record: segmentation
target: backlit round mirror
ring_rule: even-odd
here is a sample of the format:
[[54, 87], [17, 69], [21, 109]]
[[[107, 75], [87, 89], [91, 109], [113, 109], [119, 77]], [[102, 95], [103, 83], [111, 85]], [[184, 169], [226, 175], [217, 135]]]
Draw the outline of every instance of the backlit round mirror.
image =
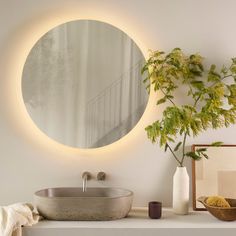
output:
[[25, 105], [30, 116], [39, 128], [47, 135], [60, 143], [74, 147], [83, 148], [95, 148], [104, 146], [112, 143], [118, 140], [129, 132], [137, 123], [140, 119], [145, 109], [148, 98], [141, 74], [141, 69], [145, 60], [143, 54], [132, 39], [126, 34], [117, 28], [106, 23], [92, 20], [77, 20], [60, 25], [47, 32], [43, 37], [39, 39], [28, 55], [23, 71], [22, 82], [22, 92]]

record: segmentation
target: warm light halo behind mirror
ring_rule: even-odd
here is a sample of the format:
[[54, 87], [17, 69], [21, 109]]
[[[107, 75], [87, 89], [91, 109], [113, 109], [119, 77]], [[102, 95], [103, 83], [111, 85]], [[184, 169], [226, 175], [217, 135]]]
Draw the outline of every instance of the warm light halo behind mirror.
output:
[[24, 102], [28, 113], [39, 129], [52, 139], [65, 145], [80, 148], [95, 148], [108, 145], [118, 140], [130, 132], [140, 119], [147, 105], [148, 97], [143, 81], [141, 73], [141, 69], [145, 59], [141, 51], [132, 39], [122, 31], [115, 27], [109, 24], [93, 20], [77, 20], [62, 24], [54, 28], [41, 37], [31, 50], [24, 66], [22, 78], [22, 93]]

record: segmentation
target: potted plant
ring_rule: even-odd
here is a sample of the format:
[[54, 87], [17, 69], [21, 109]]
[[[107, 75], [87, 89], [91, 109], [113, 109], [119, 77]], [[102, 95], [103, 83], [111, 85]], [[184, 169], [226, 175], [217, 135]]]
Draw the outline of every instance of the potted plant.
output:
[[[206, 153], [206, 148], [198, 148], [195, 152], [186, 150], [186, 142], [189, 137], [193, 137], [210, 128], [216, 129], [222, 127], [226, 127], [236, 122], [236, 58], [233, 58], [231, 63], [228, 67], [223, 66], [219, 71], [214, 64], [205, 72], [203, 65], [203, 58], [199, 54], [185, 55], [181, 49], [176, 48], [167, 54], [161, 51], [153, 51], [143, 68], [141, 73], [146, 73], [147, 77], [144, 81], [147, 85], [147, 91], [153, 90], [156, 93], [161, 94], [161, 98], [157, 101], [156, 105], [166, 104], [162, 117], [150, 125], [146, 127], [147, 137], [154, 143], [159, 143], [162, 148], [166, 151], [170, 151], [178, 166], [174, 176], [173, 187], [173, 209], [176, 214], [188, 214], [189, 189], [189, 178], [184, 163], [186, 158], [197, 160], [208, 157]], [[181, 96], [183, 103], [178, 103], [176, 92], [181, 88]], [[220, 145], [220, 142], [216, 142], [211, 145]]]

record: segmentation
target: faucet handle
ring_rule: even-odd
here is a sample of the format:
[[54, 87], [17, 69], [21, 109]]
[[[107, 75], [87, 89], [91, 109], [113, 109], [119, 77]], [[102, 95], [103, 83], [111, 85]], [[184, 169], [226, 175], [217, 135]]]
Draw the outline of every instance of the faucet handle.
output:
[[86, 171], [82, 173], [82, 177], [83, 179], [86, 175], [88, 181], [89, 180], [93, 177], [92, 176], [91, 173], [87, 171]]
[[104, 172], [99, 172], [97, 175], [97, 180], [100, 181], [104, 181], [106, 178], [106, 173]]

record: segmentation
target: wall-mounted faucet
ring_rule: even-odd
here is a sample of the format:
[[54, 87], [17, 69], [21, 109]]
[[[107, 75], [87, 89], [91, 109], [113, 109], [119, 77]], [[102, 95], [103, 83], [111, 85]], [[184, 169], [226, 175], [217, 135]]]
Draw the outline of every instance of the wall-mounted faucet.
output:
[[106, 173], [104, 172], [99, 172], [97, 175], [97, 180], [100, 181], [104, 181], [106, 178]]
[[86, 171], [85, 172], [84, 171], [82, 175], [83, 183], [83, 192], [86, 192], [87, 188], [87, 180], [90, 180], [91, 178], [91, 173]]
[[[87, 181], [91, 179], [92, 177], [91, 173], [87, 171], [83, 172], [82, 175], [83, 184], [82, 186], [83, 192], [86, 192], [87, 190]], [[101, 171], [102, 172], [98, 172], [97, 176], [97, 180], [100, 181], [104, 181], [106, 178], [106, 173]]]

